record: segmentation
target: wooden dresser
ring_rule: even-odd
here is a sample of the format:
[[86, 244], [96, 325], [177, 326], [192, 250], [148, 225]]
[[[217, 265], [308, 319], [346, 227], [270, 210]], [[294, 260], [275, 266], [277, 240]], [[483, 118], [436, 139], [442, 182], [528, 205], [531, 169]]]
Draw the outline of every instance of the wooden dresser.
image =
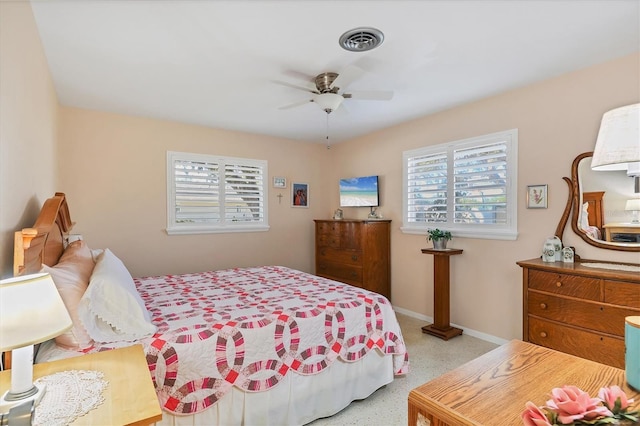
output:
[[316, 275], [331, 279], [376, 292], [390, 299], [391, 295], [390, 276], [390, 220], [346, 220], [315, 220], [315, 227]]
[[583, 264], [595, 264], [607, 265], [606, 262], [583, 260], [579, 263], [543, 262], [539, 259], [516, 262], [523, 268], [523, 340], [594, 361], [624, 369], [625, 347], [624, 339], [625, 317], [640, 315], [640, 272], [584, 266]]

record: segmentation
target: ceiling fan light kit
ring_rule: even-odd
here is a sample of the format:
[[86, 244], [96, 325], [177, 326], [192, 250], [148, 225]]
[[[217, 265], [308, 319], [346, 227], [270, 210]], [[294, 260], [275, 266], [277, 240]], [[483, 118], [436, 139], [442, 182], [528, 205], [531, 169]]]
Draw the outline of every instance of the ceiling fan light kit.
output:
[[327, 92], [315, 96], [313, 100], [316, 103], [328, 114], [335, 110], [343, 103], [344, 97], [335, 93]]
[[384, 39], [384, 34], [378, 29], [370, 27], [359, 27], [345, 32], [339, 39], [339, 43], [342, 48], [348, 51], [357, 52], [362, 52], [372, 50], [381, 44]]

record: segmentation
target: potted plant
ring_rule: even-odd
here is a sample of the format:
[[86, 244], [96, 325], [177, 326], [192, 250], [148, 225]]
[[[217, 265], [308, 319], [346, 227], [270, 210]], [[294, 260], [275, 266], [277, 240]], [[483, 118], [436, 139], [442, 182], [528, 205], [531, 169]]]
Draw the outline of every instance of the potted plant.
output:
[[446, 245], [448, 240], [452, 239], [452, 235], [450, 231], [444, 231], [437, 228], [433, 229], [430, 229], [427, 231], [428, 235], [428, 241], [433, 241], [434, 249], [440, 249], [438, 250], [446, 249]]

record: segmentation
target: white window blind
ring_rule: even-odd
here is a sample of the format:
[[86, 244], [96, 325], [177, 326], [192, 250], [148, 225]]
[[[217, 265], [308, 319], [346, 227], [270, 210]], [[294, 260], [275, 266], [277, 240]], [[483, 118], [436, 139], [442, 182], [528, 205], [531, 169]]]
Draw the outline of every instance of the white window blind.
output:
[[514, 239], [517, 235], [517, 192], [517, 129], [439, 145], [403, 152], [404, 174], [404, 216], [403, 231], [410, 233], [426, 233], [426, 229], [437, 228], [453, 231], [454, 236], [470, 236], [483, 238]]
[[507, 145], [505, 141], [496, 143], [464, 149], [453, 150], [454, 174], [454, 189], [455, 197], [453, 201], [454, 215], [453, 219], [455, 223], [494, 224], [504, 225], [507, 221], [506, 215], [507, 197]]
[[267, 161], [176, 152], [167, 152], [168, 221], [167, 232], [171, 234], [222, 232], [260, 231], [268, 229], [266, 201], [267, 197]]
[[418, 153], [414, 156], [409, 156], [406, 160], [408, 170], [406, 179], [408, 186], [408, 222], [413, 223], [443, 223], [447, 221], [448, 168], [447, 152]]

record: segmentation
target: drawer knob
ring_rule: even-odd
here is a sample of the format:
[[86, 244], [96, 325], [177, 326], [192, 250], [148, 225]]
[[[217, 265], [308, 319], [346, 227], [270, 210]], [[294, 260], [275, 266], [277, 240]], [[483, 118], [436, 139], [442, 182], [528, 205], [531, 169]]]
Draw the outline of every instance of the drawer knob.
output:
[[561, 287], [562, 286], [562, 282], [560, 281], [559, 280], [556, 284], [557, 287]]
[[358, 260], [358, 256], [356, 255], [352, 255], [351, 259], [354, 261], [357, 261]]
[[541, 309], [545, 309], [547, 308], [547, 304], [545, 303], [540, 303], [540, 307]]
[[547, 333], [543, 331], [541, 332], [540, 333], [540, 337], [545, 338], [547, 337]]

